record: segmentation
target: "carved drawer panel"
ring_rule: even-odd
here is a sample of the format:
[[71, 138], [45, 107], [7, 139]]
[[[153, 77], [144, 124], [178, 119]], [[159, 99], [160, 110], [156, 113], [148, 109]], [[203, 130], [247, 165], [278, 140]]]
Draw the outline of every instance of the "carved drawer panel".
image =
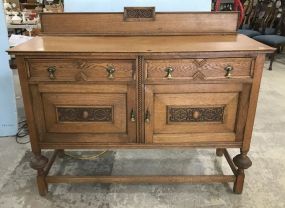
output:
[[174, 87], [170, 85], [149, 85], [146, 89], [147, 93], [145, 98], [147, 115], [148, 119], [145, 125], [146, 129], [146, 141], [149, 143], [168, 143], [191, 142], [210, 141], [208, 142], [235, 141], [236, 139], [236, 127], [238, 107], [238, 103], [242, 89], [241, 85], [233, 85], [229, 84], [221, 85], [204, 85], [194, 84], [192, 85], [178, 85]]
[[168, 114], [167, 122], [169, 123], [194, 122], [218, 122], [222, 123], [224, 119], [224, 117], [225, 107], [221, 106], [222, 107], [201, 107], [181, 106], [167, 106], [167, 116]]
[[71, 85], [61, 84], [39, 84], [41, 85], [33, 90], [34, 103], [34, 107], [38, 128], [42, 135], [42, 140], [53, 142], [81, 142], [88, 141], [105, 143], [108, 142], [119, 142], [128, 143], [136, 140], [136, 131], [135, 112], [136, 108], [134, 99], [135, 93], [134, 88], [123, 85], [82, 85], [69, 84]]
[[30, 59], [27, 61], [28, 67], [27, 75], [30, 81], [80, 81], [84, 82], [93, 81], [130, 81], [134, 79], [135, 64], [135, 60], [89, 60], [79, 59], [81, 60], [73, 59]]
[[122, 94], [102, 94], [104, 95], [98, 94], [94, 95], [90, 94], [43, 94], [43, 101], [45, 112], [47, 132], [62, 132], [66, 133], [71, 132], [85, 132], [100, 133], [104, 132], [121, 133], [126, 132], [126, 96]]
[[144, 64], [146, 71], [146, 80], [169, 80], [173, 79], [184, 80], [206, 80], [217, 79], [240, 78], [248, 78], [252, 77], [252, 70], [251, 72], [252, 64], [252, 58], [217, 58], [215, 59], [181, 59], [159, 60], [146, 60]]
[[93, 107], [89, 106], [75, 107], [71, 107], [67, 106], [69, 107], [56, 107], [57, 119], [58, 123], [71, 122], [108, 122], [112, 123], [113, 121], [113, 106], [106, 106], [98, 107], [100, 106]]

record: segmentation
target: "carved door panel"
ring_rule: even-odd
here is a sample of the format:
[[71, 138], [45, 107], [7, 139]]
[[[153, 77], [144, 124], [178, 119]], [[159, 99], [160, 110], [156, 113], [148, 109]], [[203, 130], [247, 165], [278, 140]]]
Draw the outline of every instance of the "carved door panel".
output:
[[48, 85], [41, 84], [38, 89], [38, 93], [34, 90], [34, 97], [38, 96], [41, 100], [43, 108], [35, 103], [34, 108], [36, 111], [40, 111], [44, 119], [39, 130], [44, 126], [45, 132], [42, 132], [42, 140], [52, 142], [93, 142], [108, 143], [112, 142], [119, 143], [127, 143], [136, 141], [135, 102], [135, 90], [132, 86], [124, 85], [77, 85], [72, 85], [72, 89], [69, 85], [60, 84]]
[[241, 135], [243, 130], [241, 127], [244, 123], [241, 115], [247, 114], [241, 107], [239, 111], [239, 100], [245, 100], [248, 89], [245, 90], [241, 84], [191, 84], [189, 85], [152, 85], [146, 86], [145, 106], [146, 112], [145, 135], [147, 143], [179, 143], [184, 142], [188, 143], [195, 142], [232, 142], [240, 139], [235, 135]]

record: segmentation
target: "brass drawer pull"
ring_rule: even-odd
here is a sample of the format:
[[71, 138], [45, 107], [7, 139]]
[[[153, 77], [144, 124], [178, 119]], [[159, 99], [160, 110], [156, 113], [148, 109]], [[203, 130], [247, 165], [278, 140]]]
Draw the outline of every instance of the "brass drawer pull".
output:
[[230, 66], [226, 66], [224, 70], [226, 71], [225, 77], [227, 78], [231, 78], [232, 74], [232, 71], [235, 69], [233, 67], [229, 65]]
[[166, 75], [165, 77], [169, 79], [172, 79], [172, 74], [174, 70], [172, 67], [168, 67], [165, 69]]
[[115, 66], [108, 65], [106, 69], [106, 70], [108, 74], [107, 78], [108, 76], [108, 79], [114, 79], [115, 78], [114, 75], [115, 71], [116, 71], [114, 67]]
[[55, 66], [51, 66], [47, 68], [47, 70], [49, 74], [49, 78], [52, 80], [56, 79], [55, 73], [56, 71], [56, 67]]
[[131, 119], [130, 117], [131, 122], [135, 122], [136, 120], [136, 116], [134, 110], [132, 108], [131, 113]]
[[148, 109], [147, 110], [145, 114], [145, 122], [148, 123], [150, 122], [150, 113]]

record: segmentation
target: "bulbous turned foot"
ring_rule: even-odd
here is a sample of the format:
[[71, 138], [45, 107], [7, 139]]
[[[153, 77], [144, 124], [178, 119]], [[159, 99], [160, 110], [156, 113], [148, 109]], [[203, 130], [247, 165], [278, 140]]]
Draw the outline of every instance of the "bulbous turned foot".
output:
[[221, 157], [222, 157], [224, 153], [224, 149], [222, 148], [217, 148], [216, 151], [216, 156]]
[[244, 181], [245, 177], [244, 170], [245, 169], [249, 168], [252, 164], [251, 160], [250, 159], [246, 154], [246, 153], [241, 152], [243, 153], [236, 155], [233, 159], [234, 164], [238, 167], [237, 174], [236, 173], [236, 178], [233, 189], [234, 193], [239, 194], [241, 194], [243, 190]]
[[58, 157], [60, 158], [64, 158], [65, 154], [64, 149], [59, 149], [58, 152]]
[[30, 167], [36, 170], [37, 170], [37, 182], [39, 194], [42, 196], [44, 196], [47, 194], [48, 190], [48, 186], [45, 179], [45, 174], [44, 169], [46, 166], [48, 162], [48, 158], [42, 155], [34, 155], [31, 159], [30, 163]]
[[245, 154], [241, 153], [241, 154], [236, 155], [233, 159], [234, 164], [240, 169], [247, 169], [252, 166], [252, 162], [249, 157]]
[[36, 170], [39, 170], [44, 168], [48, 162], [48, 158], [44, 157], [46, 156], [40, 155], [34, 155], [31, 159], [30, 163], [30, 167]]

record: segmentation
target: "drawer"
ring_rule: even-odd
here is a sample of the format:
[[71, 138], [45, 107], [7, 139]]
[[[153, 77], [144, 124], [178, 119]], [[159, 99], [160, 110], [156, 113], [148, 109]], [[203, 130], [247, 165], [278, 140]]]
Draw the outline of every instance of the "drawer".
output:
[[165, 80], [169, 79], [190, 80], [206, 80], [217, 79], [240, 78], [248, 78], [252, 77], [252, 66], [253, 58], [216, 58], [214, 59], [180, 59], [158, 60], [146, 60], [144, 65], [146, 72], [146, 80]]
[[30, 59], [27, 61], [28, 67], [28, 77], [30, 81], [117, 81], [129, 81], [133, 80], [135, 67], [135, 60], [88, 60], [66, 59]]

